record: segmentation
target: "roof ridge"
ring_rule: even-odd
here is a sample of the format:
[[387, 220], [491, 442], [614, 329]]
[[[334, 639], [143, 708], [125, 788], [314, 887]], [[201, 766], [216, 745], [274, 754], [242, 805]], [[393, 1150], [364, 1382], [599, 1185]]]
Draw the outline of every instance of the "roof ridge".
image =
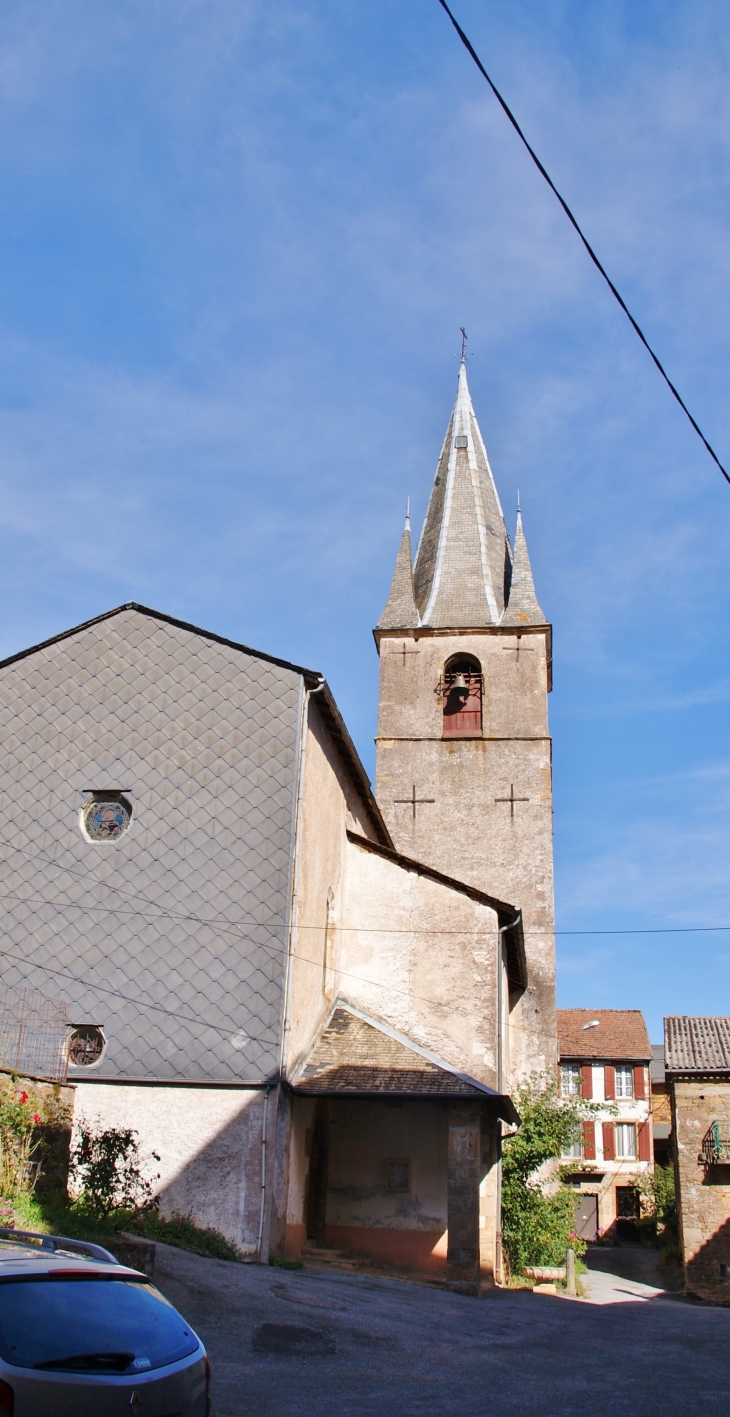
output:
[[128, 610], [132, 610], [189, 632], [311, 678], [319, 681], [324, 677], [318, 672], [257, 649], [214, 632], [130, 600], [116, 607], [11, 655], [0, 661], [0, 669], [60, 642]]

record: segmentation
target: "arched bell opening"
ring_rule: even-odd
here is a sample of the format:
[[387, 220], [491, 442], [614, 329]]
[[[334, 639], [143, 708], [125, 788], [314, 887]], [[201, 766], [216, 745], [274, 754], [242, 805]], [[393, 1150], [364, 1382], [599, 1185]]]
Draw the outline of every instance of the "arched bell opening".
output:
[[482, 731], [482, 672], [480, 662], [472, 656], [458, 655], [453, 657], [446, 663], [443, 674], [443, 736], [450, 738], [481, 736]]

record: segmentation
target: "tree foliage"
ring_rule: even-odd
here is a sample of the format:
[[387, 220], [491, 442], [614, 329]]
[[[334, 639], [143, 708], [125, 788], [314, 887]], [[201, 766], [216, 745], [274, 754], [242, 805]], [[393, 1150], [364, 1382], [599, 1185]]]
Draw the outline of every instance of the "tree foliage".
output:
[[524, 1265], [563, 1265], [569, 1246], [580, 1256], [586, 1250], [585, 1242], [577, 1237], [574, 1226], [576, 1193], [561, 1184], [547, 1188], [537, 1174], [547, 1163], [556, 1162], [581, 1135], [582, 1121], [595, 1113], [596, 1106], [578, 1097], [564, 1098], [559, 1095], [557, 1083], [549, 1075], [534, 1075], [530, 1082], [520, 1087], [515, 1101], [521, 1120], [520, 1130], [504, 1139], [502, 1176], [503, 1244], [511, 1272], [518, 1275]]

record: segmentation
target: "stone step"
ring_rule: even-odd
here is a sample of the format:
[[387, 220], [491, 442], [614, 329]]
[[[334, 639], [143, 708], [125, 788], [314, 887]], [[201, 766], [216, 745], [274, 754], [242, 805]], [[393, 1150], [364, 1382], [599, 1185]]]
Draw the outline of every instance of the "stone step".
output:
[[322, 1261], [337, 1261], [349, 1258], [351, 1253], [350, 1250], [329, 1248], [321, 1246], [307, 1244], [302, 1247], [302, 1257], [307, 1258], [316, 1259]]

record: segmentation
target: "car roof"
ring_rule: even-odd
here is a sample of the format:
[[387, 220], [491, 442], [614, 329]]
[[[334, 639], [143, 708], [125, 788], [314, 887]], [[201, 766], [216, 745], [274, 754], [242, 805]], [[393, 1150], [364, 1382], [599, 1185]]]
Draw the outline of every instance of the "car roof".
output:
[[106, 1260], [94, 1257], [87, 1257], [66, 1249], [60, 1244], [54, 1249], [42, 1247], [30, 1241], [2, 1239], [0, 1243], [0, 1280], [22, 1275], [54, 1274], [60, 1271], [119, 1279], [127, 1277], [146, 1280], [147, 1276], [129, 1267], [119, 1264], [112, 1259]]

